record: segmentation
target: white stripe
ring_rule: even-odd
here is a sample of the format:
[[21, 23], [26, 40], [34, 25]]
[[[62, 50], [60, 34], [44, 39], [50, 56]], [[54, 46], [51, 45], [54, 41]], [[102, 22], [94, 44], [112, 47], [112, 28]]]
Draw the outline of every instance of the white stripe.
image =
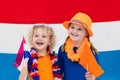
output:
[[[117, 50], [120, 50], [120, 41], [119, 43], [120, 39], [119, 35], [120, 33], [120, 21], [116, 21], [112, 22], [107, 22], [93, 23], [93, 25], [92, 29], [94, 33], [94, 35], [91, 39], [93, 43], [99, 51]], [[23, 36], [25, 37], [27, 44], [28, 42], [28, 33], [30, 29], [32, 26], [32, 24], [2, 24], [1, 22], [0, 27], [0, 53], [17, 53]], [[57, 38], [56, 42], [57, 42], [55, 47], [54, 49], [57, 53], [58, 51], [59, 46], [63, 44], [68, 33], [66, 29], [63, 26], [62, 28], [62, 24], [49, 24], [49, 26], [52, 26], [55, 31], [56, 37]]]
[[91, 40], [92, 40], [92, 41], [96, 47], [96, 49], [97, 47], [99, 51], [107, 51], [116, 50], [120, 50], [120, 41], [119, 43], [120, 39], [119, 35], [120, 33], [120, 21], [116, 21], [112, 22], [105, 22], [95, 23], [93, 24], [93, 28], [92, 28], [94, 32], [94, 35]]

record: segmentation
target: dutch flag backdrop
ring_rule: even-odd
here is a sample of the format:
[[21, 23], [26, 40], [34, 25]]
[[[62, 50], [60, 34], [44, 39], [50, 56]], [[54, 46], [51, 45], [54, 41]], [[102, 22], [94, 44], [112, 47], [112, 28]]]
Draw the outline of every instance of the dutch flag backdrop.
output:
[[102, 68], [104, 69], [105, 73], [98, 78], [97, 80], [120, 80], [120, 29], [120, 1], [118, 0], [2, 0], [4, 1], [0, 1], [0, 80], [18, 80], [18, 77], [20, 72], [19, 70], [15, 68], [14, 63], [19, 49], [22, 41], [23, 41], [23, 36], [26, 41], [27, 44], [28, 42], [28, 33], [33, 24], [40, 23], [46, 23], [54, 29], [56, 36], [57, 41], [54, 50], [57, 52], [60, 45], [62, 45], [64, 41], [67, 36], [67, 30], [62, 26], [62, 22], [66, 20], [70, 20], [74, 14], [78, 12], [82, 12], [86, 13], [92, 18], [93, 22], [92, 29], [94, 33], [93, 38], [92, 36], [91, 40], [98, 50], [99, 52], [99, 62]]

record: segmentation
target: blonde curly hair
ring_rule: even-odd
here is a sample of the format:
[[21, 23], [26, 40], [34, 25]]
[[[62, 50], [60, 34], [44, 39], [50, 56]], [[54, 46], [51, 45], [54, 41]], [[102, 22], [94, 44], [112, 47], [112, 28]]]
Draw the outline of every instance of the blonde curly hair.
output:
[[51, 41], [49, 46], [47, 47], [51, 50], [54, 48], [55, 44], [55, 37], [53, 29], [45, 24], [37, 24], [33, 26], [29, 33], [29, 43], [32, 48], [32, 41], [34, 32], [38, 29], [43, 29], [43, 30], [48, 32], [46, 33], [48, 33], [50, 37], [50, 41]]

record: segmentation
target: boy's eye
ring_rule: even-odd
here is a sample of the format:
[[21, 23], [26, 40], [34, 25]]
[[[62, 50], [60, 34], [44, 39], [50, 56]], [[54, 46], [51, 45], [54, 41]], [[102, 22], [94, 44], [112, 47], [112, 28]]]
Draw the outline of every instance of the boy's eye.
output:
[[33, 35], [36, 37], [38, 37], [38, 35]]
[[47, 36], [44, 36], [46, 35], [42, 36], [44, 38]]

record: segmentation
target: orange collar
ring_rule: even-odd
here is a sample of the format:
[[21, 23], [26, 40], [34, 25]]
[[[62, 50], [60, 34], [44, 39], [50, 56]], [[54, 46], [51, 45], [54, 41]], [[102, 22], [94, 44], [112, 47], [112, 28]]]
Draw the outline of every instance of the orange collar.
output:
[[87, 42], [87, 38], [84, 38], [82, 42], [78, 48], [75, 54], [73, 50], [74, 46], [74, 42], [69, 38], [68, 39], [65, 46], [65, 52], [66, 52], [69, 59], [74, 62], [75, 61], [76, 62], [77, 60], [77, 63], [80, 59], [81, 55], [83, 52], [85, 45], [86, 40]]

